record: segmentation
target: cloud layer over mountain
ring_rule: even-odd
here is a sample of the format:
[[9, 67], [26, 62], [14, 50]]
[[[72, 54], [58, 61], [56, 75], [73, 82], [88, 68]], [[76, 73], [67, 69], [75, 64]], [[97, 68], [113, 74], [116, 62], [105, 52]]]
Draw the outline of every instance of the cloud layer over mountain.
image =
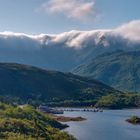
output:
[[128, 50], [129, 49], [139, 49], [140, 43], [140, 20], [136, 20], [125, 24], [114, 29], [106, 30], [81, 31], [72, 31], [63, 33], [56, 35], [41, 34], [39, 35], [29, 35], [21, 33], [3, 32], [0, 33], [0, 61], [16, 62], [35, 65], [38, 66], [47, 68], [63, 70], [68, 70], [80, 63], [82, 63], [88, 59], [90, 59], [103, 52], [118, 49]]
[[124, 24], [116, 29], [115, 28], [115, 32], [117, 32], [117, 33], [122, 35], [123, 37], [128, 39], [132, 41], [136, 41], [140, 42], [140, 20], [136, 20], [132, 21], [128, 23]]

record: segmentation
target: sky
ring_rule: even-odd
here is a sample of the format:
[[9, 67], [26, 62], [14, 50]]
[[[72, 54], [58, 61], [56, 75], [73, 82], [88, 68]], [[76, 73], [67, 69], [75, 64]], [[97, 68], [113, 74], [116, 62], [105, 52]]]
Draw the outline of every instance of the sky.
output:
[[140, 4], [140, 0], [0, 0], [0, 32], [8, 31], [15, 32], [31, 34], [42, 34], [40, 33], [49, 34], [55, 34], [72, 30], [85, 30], [104, 29], [108, 29], [115, 28], [123, 24], [131, 21], [140, 19], [140, 10], [139, 8]]

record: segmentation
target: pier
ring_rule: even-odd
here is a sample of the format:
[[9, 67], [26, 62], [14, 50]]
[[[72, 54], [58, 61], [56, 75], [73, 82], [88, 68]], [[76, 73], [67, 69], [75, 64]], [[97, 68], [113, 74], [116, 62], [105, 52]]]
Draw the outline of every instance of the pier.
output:
[[58, 111], [59, 109], [65, 112], [67, 111], [68, 112], [74, 112], [72, 111], [79, 112], [103, 112], [103, 109], [95, 108], [91, 109], [93, 108], [90, 109], [90, 108], [79, 109], [67, 108], [57, 108]]

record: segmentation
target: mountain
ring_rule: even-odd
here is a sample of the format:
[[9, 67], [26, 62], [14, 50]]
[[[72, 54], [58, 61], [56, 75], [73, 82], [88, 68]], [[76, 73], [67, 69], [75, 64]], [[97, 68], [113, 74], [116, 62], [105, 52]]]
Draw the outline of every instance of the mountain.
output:
[[65, 73], [54, 71], [50, 71], [31, 66], [12, 63], [0, 63], [0, 96], [5, 97], [15, 97], [19, 98], [24, 101], [31, 100], [47, 101], [60, 100], [58, 101], [71, 100], [87, 100], [96, 99], [104, 95], [108, 95], [110, 93], [119, 93], [116, 90], [102, 83], [95, 80], [89, 79], [91, 78], [82, 77], [69, 73]]
[[69, 71], [75, 67], [84, 63], [85, 63], [99, 55], [100, 55], [106, 52], [112, 52], [119, 49], [127, 51], [130, 50], [134, 51], [135, 50], [139, 50], [140, 42], [140, 28], [139, 30], [140, 24], [140, 20], [136, 20], [123, 25], [113, 29], [103, 29], [87, 31], [79, 31], [75, 30], [58, 34], [53, 35], [49, 34], [31, 35], [21, 33], [5, 32], [0, 32], [0, 62], [11, 62], [31, 65], [36, 66], [47, 69], [51, 69], [61, 71]]
[[81, 65], [73, 70], [74, 73], [77, 74], [84, 76], [88, 76], [103, 82], [117, 89], [125, 91], [134, 91], [132, 92], [138, 91], [139, 93], [140, 89], [140, 51], [133, 51], [127, 52], [119, 50], [112, 53], [106, 53], [101, 55], [97, 57], [91, 61], [85, 64]]

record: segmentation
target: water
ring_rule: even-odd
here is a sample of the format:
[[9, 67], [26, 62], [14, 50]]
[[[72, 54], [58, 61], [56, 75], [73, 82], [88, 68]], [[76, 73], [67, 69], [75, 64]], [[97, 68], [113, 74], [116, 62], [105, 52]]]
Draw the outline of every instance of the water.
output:
[[132, 109], [134, 110], [106, 110], [102, 113], [100, 112], [96, 113], [92, 112], [65, 112], [64, 116], [69, 116], [74, 117], [81, 116], [88, 119], [86, 121], [78, 122], [69, 122], [67, 123], [70, 127], [65, 130], [66, 131], [71, 134], [75, 136], [78, 140], [140, 140], [140, 125], [133, 125], [126, 122], [125, 120], [129, 118], [133, 115], [135, 115], [140, 116], [140, 110], [136, 109]]

